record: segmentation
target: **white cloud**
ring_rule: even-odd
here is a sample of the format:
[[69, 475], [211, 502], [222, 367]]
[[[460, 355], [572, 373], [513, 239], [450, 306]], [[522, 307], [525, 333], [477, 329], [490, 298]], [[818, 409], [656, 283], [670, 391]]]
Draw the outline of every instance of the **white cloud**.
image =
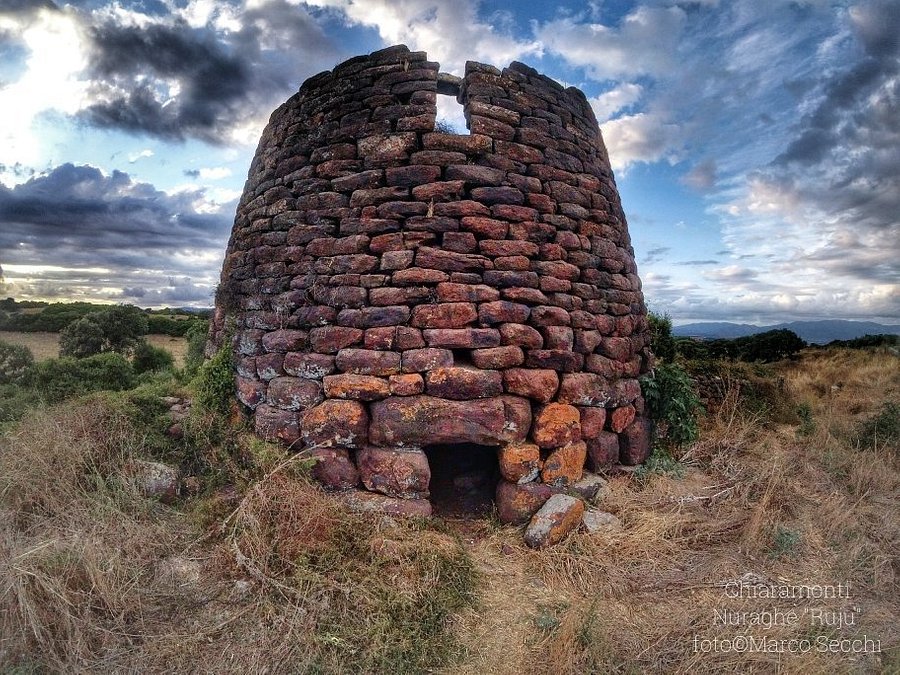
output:
[[502, 67], [526, 55], [540, 53], [540, 43], [536, 41], [522, 41], [497, 30], [492, 24], [479, 20], [477, 13], [477, 3], [473, 0], [460, 0], [450, 3], [439, 0], [311, 0], [305, 4], [321, 7], [328, 7], [340, 10], [351, 23], [375, 28], [386, 44], [407, 44], [411, 49], [427, 51], [429, 58], [440, 62], [443, 71], [461, 74], [466, 60], [482, 61]]
[[661, 114], [649, 113], [640, 113], [608, 121], [602, 125], [602, 133], [614, 170], [625, 170], [635, 162], [655, 162], [661, 160], [676, 161], [682, 143], [681, 139], [682, 133], [680, 126], [667, 121]]
[[617, 112], [634, 104], [640, 100], [643, 89], [639, 84], [626, 82], [589, 100], [599, 123], [603, 123], [612, 118]]
[[559, 55], [574, 66], [584, 67], [594, 79], [631, 77], [643, 74], [661, 74], [672, 71], [677, 65], [675, 54], [686, 20], [686, 13], [679, 7], [654, 7], [640, 6], [623, 18], [618, 27], [607, 26], [600, 23], [583, 23], [570, 17], [554, 20], [539, 26], [535, 32], [542, 45], [548, 50]]

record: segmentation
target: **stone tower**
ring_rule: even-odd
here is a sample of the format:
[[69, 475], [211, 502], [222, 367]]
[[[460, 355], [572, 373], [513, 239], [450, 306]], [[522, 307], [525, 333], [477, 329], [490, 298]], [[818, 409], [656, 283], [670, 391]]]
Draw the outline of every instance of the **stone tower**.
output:
[[[442, 72], [425, 54], [399, 45], [347, 61], [309, 80], [271, 116], [253, 160], [228, 246], [217, 301], [212, 344], [233, 341], [238, 398], [252, 417], [257, 433], [318, 457], [313, 473], [328, 489], [352, 491], [353, 498], [389, 511], [429, 514], [439, 498], [450, 511], [479, 494], [495, 497], [502, 520], [522, 521], [553, 493], [580, 479], [583, 470], [643, 462], [648, 453], [649, 427], [637, 378], [649, 368], [648, 321], [627, 227], [598, 125], [585, 96], [515, 62], [503, 70], [469, 61], [462, 79]], [[469, 134], [435, 129], [437, 96], [453, 96], [464, 108]]]

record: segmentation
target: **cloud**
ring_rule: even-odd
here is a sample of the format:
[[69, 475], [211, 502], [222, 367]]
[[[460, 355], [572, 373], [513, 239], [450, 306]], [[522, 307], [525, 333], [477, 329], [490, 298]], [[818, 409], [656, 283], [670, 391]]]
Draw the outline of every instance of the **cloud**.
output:
[[676, 65], [675, 53], [685, 25], [687, 13], [679, 7], [657, 7], [639, 6], [621, 20], [618, 26], [582, 22], [578, 17], [565, 17], [548, 22], [538, 27], [534, 33], [545, 49], [559, 55], [572, 65], [585, 68], [591, 77], [598, 80], [629, 77], [645, 74], [661, 75], [671, 71]]
[[717, 167], [714, 159], [709, 158], [699, 162], [686, 174], [682, 177], [681, 182], [686, 185], [698, 191], [707, 191], [715, 187], [717, 175]]
[[639, 84], [626, 82], [612, 89], [589, 100], [599, 123], [603, 123], [611, 118], [618, 112], [636, 103], [641, 97], [644, 89]]
[[[93, 167], [64, 164], [12, 188], [0, 187], [0, 247], [7, 270], [20, 270], [15, 276], [9, 273], [9, 283], [27, 295], [48, 295], [52, 286], [64, 280], [70, 287], [70, 297], [116, 297], [126, 288], [145, 287], [144, 297], [170, 300], [178, 296], [185, 302], [197, 300], [197, 294], [210, 292], [216, 281], [235, 206], [234, 202], [212, 206], [203, 189], [185, 191], [169, 194], [146, 183], [135, 182], [126, 173], [115, 171], [108, 175]], [[177, 292], [153, 294], [152, 289], [178, 288]], [[168, 280], [174, 277], [193, 280], [173, 285]]]
[[638, 113], [611, 120], [602, 125], [601, 129], [609, 154], [612, 165], [615, 170], [625, 170], [632, 164], [639, 162], [655, 162], [665, 159], [673, 162], [677, 160], [682, 144], [683, 130], [679, 125], [668, 121], [659, 113]]
[[668, 246], [657, 246], [648, 250], [642, 264], [652, 265], [655, 264], [664, 258], [665, 254], [669, 253], [672, 249]]
[[310, 0], [308, 4], [337, 10], [352, 24], [374, 27], [386, 44], [406, 43], [411, 49], [427, 51], [430, 59], [439, 61], [444, 71], [461, 74], [467, 60], [481, 61], [502, 66], [530, 54], [540, 54], [541, 47], [540, 41], [516, 39], [508, 31], [509, 20], [496, 23], [484, 21], [478, 17], [478, 3], [473, 0], [460, 0], [450, 3], [439, 0]]

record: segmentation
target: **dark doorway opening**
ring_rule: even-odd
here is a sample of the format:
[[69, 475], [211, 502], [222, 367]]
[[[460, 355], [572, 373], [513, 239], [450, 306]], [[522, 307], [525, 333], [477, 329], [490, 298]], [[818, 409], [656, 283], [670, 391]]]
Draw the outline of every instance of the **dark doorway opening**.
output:
[[446, 444], [426, 446], [424, 450], [428, 459], [431, 473], [430, 490], [433, 512], [437, 515], [448, 517], [478, 518], [489, 515], [494, 505], [495, 490], [500, 477], [497, 456], [497, 451], [495, 447], [466, 443], [462, 444]]

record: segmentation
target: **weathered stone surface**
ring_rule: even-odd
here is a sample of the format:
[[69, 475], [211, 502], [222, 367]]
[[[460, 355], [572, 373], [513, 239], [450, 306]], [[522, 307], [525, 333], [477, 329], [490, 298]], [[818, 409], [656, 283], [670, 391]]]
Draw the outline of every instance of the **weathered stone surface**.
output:
[[526, 321], [530, 313], [530, 309], [527, 305], [499, 300], [501, 301], [488, 302], [480, 304], [477, 311], [477, 318], [482, 325], [488, 325], [508, 323], [522, 324]]
[[610, 531], [614, 532], [622, 530], [622, 523], [615, 515], [598, 509], [587, 508], [582, 516], [582, 521], [584, 528], [588, 533], [593, 534], [605, 531]]
[[335, 446], [349, 448], [360, 448], [368, 441], [369, 417], [365, 406], [357, 401], [329, 399], [303, 414], [301, 435], [305, 446]]
[[541, 349], [543, 346], [543, 338], [539, 331], [529, 326], [518, 324], [510, 323], [508, 324], [502, 324], [499, 328], [502, 344], [507, 345], [515, 345], [529, 349]]
[[254, 411], [254, 429], [256, 434], [266, 440], [278, 441], [290, 447], [300, 439], [299, 431], [298, 416], [296, 412], [286, 410], [270, 405], [262, 404]]
[[587, 466], [594, 471], [599, 471], [619, 463], [619, 459], [620, 449], [618, 436], [614, 433], [602, 430], [599, 434], [586, 438], [587, 450]]
[[531, 518], [553, 494], [550, 487], [538, 482], [528, 482], [521, 484], [513, 483], [502, 479], [498, 484], [495, 497], [499, 520], [506, 524], [520, 524], [528, 522]]
[[504, 389], [508, 393], [523, 396], [544, 403], [552, 401], [559, 386], [559, 377], [555, 370], [543, 369], [509, 368], [503, 372]]
[[582, 441], [568, 443], [553, 450], [544, 461], [541, 471], [541, 478], [544, 483], [557, 487], [565, 487], [573, 484], [581, 479], [587, 452], [586, 444]]
[[645, 417], [638, 417], [625, 430], [619, 437], [620, 443], [620, 460], [622, 464], [631, 466], [643, 463], [649, 457], [651, 449], [651, 421]]
[[417, 373], [393, 375], [389, 376], [389, 382], [390, 394], [398, 396], [409, 396], [423, 393], [425, 387], [423, 377]]
[[543, 448], [555, 448], [581, 440], [580, 417], [578, 409], [570, 405], [555, 403], [548, 403], [538, 409], [535, 415], [531, 436], [535, 443]]
[[373, 375], [384, 376], [400, 373], [401, 356], [399, 352], [348, 348], [338, 351], [335, 362], [337, 369], [344, 372], [362, 375]]
[[540, 474], [541, 463], [540, 450], [537, 445], [530, 443], [511, 443], [500, 447], [498, 454], [498, 459], [500, 471], [504, 479], [513, 483], [525, 483], [535, 480]]
[[633, 406], [628, 405], [612, 410], [609, 416], [609, 429], [616, 433], [621, 433], [635, 420], [635, 410]]
[[598, 375], [591, 373], [567, 373], [562, 375], [560, 387], [557, 399], [560, 402], [580, 406], [602, 407], [610, 400], [611, 396], [610, 392], [611, 388], [605, 379]]
[[494, 329], [483, 328], [464, 328], [460, 329], [427, 329], [422, 332], [427, 344], [432, 347], [440, 347], [452, 349], [459, 348], [487, 348], [499, 346], [500, 342], [500, 332]]
[[451, 367], [436, 367], [428, 371], [425, 376], [426, 393], [431, 396], [456, 400], [476, 399], [496, 396], [503, 393], [502, 377], [499, 371], [467, 367]]
[[359, 473], [347, 450], [343, 448], [311, 448], [304, 453], [316, 461], [311, 470], [311, 475], [327, 489], [334, 490], [345, 490], [356, 487], [359, 482]]
[[267, 396], [268, 402], [282, 409], [295, 411], [304, 410], [315, 405], [321, 401], [323, 397], [322, 386], [317, 382], [309, 379], [287, 376], [272, 379], [268, 385]]
[[401, 443], [420, 446], [447, 443], [473, 443], [481, 445], [499, 445], [507, 440], [509, 433], [505, 428], [507, 412], [501, 397], [488, 398], [471, 401], [454, 401], [425, 395], [396, 398], [390, 398], [370, 404], [372, 420], [370, 431], [372, 445], [389, 446]]
[[445, 349], [430, 347], [427, 348], [413, 349], [402, 352], [401, 359], [401, 370], [405, 373], [419, 373], [438, 368], [443, 368], [453, 366], [454, 360], [453, 353], [449, 349]]
[[315, 352], [326, 354], [336, 354], [340, 349], [361, 343], [365, 332], [358, 328], [339, 326], [324, 326], [311, 329], [308, 335], [311, 349]]
[[500, 347], [472, 350], [471, 354], [472, 362], [476, 367], [484, 369], [503, 369], [521, 365], [524, 361], [524, 352], [517, 346], [510, 345]]
[[595, 438], [604, 430], [607, 416], [606, 408], [587, 406], [585, 407], [577, 406], [580, 414], [582, 437], [584, 440]]
[[176, 468], [163, 463], [143, 460], [131, 459], [125, 463], [122, 469], [123, 478], [129, 484], [142, 496], [168, 503], [174, 502], [180, 494], [180, 475]]
[[431, 474], [427, 458], [422, 450], [415, 448], [384, 448], [372, 446], [366, 446], [357, 452], [357, 464], [362, 482], [368, 489], [394, 497], [409, 498], [427, 498]]
[[598, 498], [602, 498], [608, 491], [608, 483], [605, 479], [598, 475], [584, 470], [581, 479], [572, 484], [568, 488], [568, 492], [583, 499], [588, 502]]
[[305, 331], [286, 329], [280, 329], [265, 334], [262, 338], [262, 344], [264, 349], [269, 352], [286, 352], [298, 350], [302, 348], [306, 341], [307, 335]]
[[240, 402], [252, 409], [256, 408], [260, 404], [265, 400], [266, 387], [265, 383], [258, 380], [241, 377], [236, 377], [237, 391], [237, 397]]
[[376, 400], [387, 397], [391, 393], [389, 384], [387, 379], [375, 376], [351, 374], [346, 373], [337, 375], [330, 375], [323, 378], [325, 396], [329, 398], [348, 399], [366, 401]]
[[426, 518], [430, 517], [432, 513], [432, 503], [426, 499], [404, 499], [390, 497], [377, 493], [360, 490], [352, 490], [341, 494], [340, 497], [352, 511], [364, 513], [378, 513], [391, 516], [403, 517]]
[[581, 500], [564, 494], [558, 494], [550, 497], [531, 519], [525, 532], [524, 538], [525, 542], [529, 547], [539, 549], [545, 548], [560, 542], [573, 530], [580, 524], [585, 509], [584, 504]]
[[411, 322], [412, 326], [423, 328], [460, 328], [472, 323], [478, 318], [479, 314], [473, 303], [453, 302], [455, 303], [445, 303], [422, 305], [416, 306], [413, 310]]
[[335, 369], [334, 357], [326, 354], [292, 352], [285, 355], [283, 363], [284, 370], [287, 374], [308, 379], [316, 379], [321, 380], [325, 375], [333, 373]]

